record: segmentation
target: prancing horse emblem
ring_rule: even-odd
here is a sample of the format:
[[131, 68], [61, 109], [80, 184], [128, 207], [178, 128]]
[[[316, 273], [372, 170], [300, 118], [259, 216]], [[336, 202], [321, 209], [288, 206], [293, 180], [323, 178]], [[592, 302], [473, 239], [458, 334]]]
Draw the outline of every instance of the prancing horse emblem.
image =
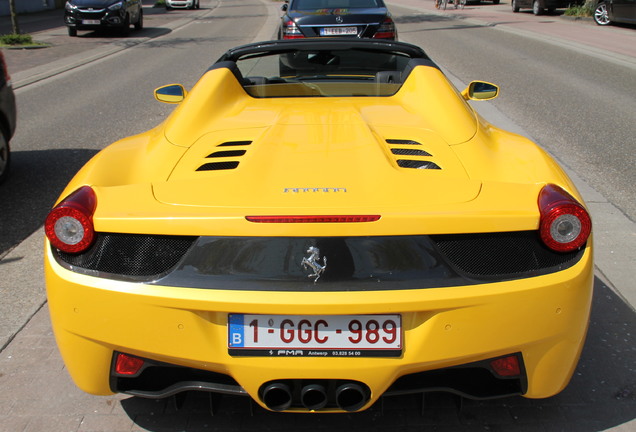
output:
[[303, 257], [301, 265], [306, 269], [308, 265], [313, 270], [313, 274], [308, 275], [308, 277], [315, 277], [314, 282], [315, 284], [325, 270], [327, 265], [327, 256], [323, 257], [323, 262], [322, 266], [319, 262], [320, 260], [320, 250], [316, 247], [312, 246], [306, 251], [311, 255], [308, 257]]

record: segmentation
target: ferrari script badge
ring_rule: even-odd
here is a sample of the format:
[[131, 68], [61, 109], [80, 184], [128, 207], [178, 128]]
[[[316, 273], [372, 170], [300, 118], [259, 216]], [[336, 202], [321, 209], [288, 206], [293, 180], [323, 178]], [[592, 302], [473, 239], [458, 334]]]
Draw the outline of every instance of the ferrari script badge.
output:
[[320, 252], [317, 247], [311, 246], [307, 251], [310, 257], [304, 257], [301, 264], [306, 270], [308, 266], [312, 269], [313, 273], [307, 276], [311, 278], [314, 277], [314, 283], [316, 283], [326, 268], [327, 262], [327, 256], [323, 257], [323, 262], [322, 266], [319, 262], [320, 260]]

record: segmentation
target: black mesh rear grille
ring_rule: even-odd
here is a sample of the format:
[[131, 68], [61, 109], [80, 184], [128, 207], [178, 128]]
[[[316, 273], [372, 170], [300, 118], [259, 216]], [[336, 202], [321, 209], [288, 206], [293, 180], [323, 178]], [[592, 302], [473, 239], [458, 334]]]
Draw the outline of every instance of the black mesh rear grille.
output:
[[[59, 263], [70, 270], [89, 275], [121, 280], [144, 281], [160, 285], [215, 289], [274, 291], [340, 291], [418, 289], [462, 286], [532, 277], [557, 272], [575, 265], [583, 257], [584, 249], [567, 253], [557, 253], [544, 246], [535, 231], [444, 235], [348, 237], [195, 237], [100, 233], [95, 244], [85, 253], [75, 255], [54, 251]], [[319, 263], [328, 262], [319, 280], [309, 277], [312, 270], [302, 264], [307, 255], [307, 251], [311, 246], [319, 248]]]
[[449, 262], [463, 272], [475, 277], [494, 277], [509, 276], [517, 274], [542, 274], [552, 271], [557, 271], [571, 266], [582, 257], [583, 250], [566, 253], [559, 253], [551, 250], [544, 246], [540, 240], [536, 231], [522, 231], [522, 232], [446, 235], [430, 236]]
[[58, 258], [63, 262], [69, 265], [91, 271], [134, 277], [155, 277], [164, 274], [174, 267], [186, 253], [197, 237], [183, 236], [162, 236], [110, 233], [99, 233], [96, 241], [88, 251], [77, 255], [64, 253], [58, 250], [53, 250]]

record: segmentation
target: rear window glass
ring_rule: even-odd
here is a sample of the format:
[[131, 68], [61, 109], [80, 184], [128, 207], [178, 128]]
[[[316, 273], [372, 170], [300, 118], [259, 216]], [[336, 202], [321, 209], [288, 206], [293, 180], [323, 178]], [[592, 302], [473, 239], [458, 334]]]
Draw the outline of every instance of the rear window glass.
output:
[[309, 10], [332, 9], [365, 8], [371, 8], [384, 7], [382, 0], [294, 0], [290, 6], [294, 9], [299, 10]]

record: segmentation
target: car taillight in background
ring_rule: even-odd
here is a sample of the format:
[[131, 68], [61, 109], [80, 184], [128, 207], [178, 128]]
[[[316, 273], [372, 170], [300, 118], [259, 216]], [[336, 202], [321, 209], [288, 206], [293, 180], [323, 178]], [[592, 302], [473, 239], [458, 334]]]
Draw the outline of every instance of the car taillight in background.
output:
[[395, 24], [391, 18], [387, 17], [380, 26], [373, 37], [379, 39], [392, 39], [392, 40], [396, 39], [396, 35]]
[[295, 39], [304, 38], [304, 36], [292, 19], [285, 22], [283, 30], [282, 39]]
[[4, 80], [5, 80], [7, 86], [11, 87], [11, 78], [8, 71], [4, 57], [0, 52], [0, 67], [2, 68], [2, 72], [4, 76]]
[[539, 195], [540, 224], [539, 231], [542, 240], [547, 247], [558, 252], [570, 252], [582, 247], [586, 242], [591, 232], [591, 219], [586, 209], [574, 198], [567, 192], [558, 186], [551, 184], [544, 186]]
[[93, 215], [95, 211], [97, 202], [95, 193], [91, 187], [84, 186], [74, 192], [53, 208], [46, 218], [45, 225], [45, 234], [53, 246], [63, 252], [68, 253], [79, 253], [84, 251], [91, 246], [95, 237], [95, 233], [93, 225]]

